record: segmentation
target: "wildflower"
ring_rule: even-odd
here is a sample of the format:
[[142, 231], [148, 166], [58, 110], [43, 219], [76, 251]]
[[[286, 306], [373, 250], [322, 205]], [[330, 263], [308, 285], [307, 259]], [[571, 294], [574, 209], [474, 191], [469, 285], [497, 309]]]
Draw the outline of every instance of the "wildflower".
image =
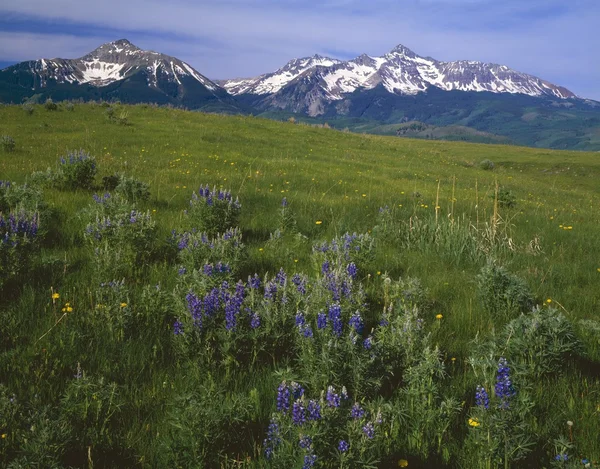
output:
[[322, 223], [322, 221], [320, 220], [318, 220], [314, 223], [317, 225], [321, 225]]
[[468, 422], [469, 426], [473, 427], [477, 427], [481, 425], [479, 421], [475, 418], [469, 418]]
[[123, 308], [127, 307], [127, 303], [122, 302], [121, 304], [120, 302], [120, 307]]
[[364, 340], [363, 345], [364, 349], [369, 350], [372, 348], [372, 340], [371, 335]]
[[367, 422], [362, 428], [363, 433], [370, 439], [374, 438], [375, 430], [372, 422]]
[[313, 467], [316, 461], [317, 457], [313, 454], [308, 454], [310, 455], [305, 455], [304, 460], [304, 464], [301, 469], [309, 469]]
[[173, 329], [174, 335], [179, 335], [183, 334], [183, 324], [178, 320], [176, 320], [173, 325]]
[[358, 271], [357, 267], [356, 267], [355, 263], [349, 263], [347, 267], [347, 272], [350, 277], [354, 280], [356, 278]]
[[312, 443], [312, 438], [309, 436], [304, 436], [300, 438], [299, 442], [299, 446], [303, 449], [307, 450], [311, 447]]
[[58, 299], [60, 298], [60, 294], [58, 293], [53, 293], [51, 297], [52, 297], [53, 300]]
[[434, 317], [438, 320], [440, 320], [444, 317], [443, 316], [442, 314], [438, 314]]
[[329, 307], [329, 321], [331, 322], [334, 335], [340, 337], [342, 333], [343, 324], [341, 318], [341, 308], [339, 303], [335, 303]]
[[335, 389], [334, 387], [330, 385], [327, 389], [326, 398], [328, 405], [332, 408], [336, 408], [340, 406], [341, 402], [340, 396], [336, 393], [335, 394]]
[[70, 304], [71, 303], [65, 303], [64, 307], [62, 308], [62, 312], [64, 312], [68, 313], [73, 311], [73, 309]]
[[363, 321], [359, 313], [357, 311], [349, 320], [348, 324], [349, 326], [354, 328], [356, 332], [356, 333], [361, 334], [363, 329]]
[[364, 417], [365, 413], [364, 409], [361, 407], [359, 403], [355, 403], [352, 408], [351, 411], [351, 417], [354, 419], [359, 419], [363, 417]]
[[277, 410], [286, 413], [289, 409], [289, 402], [290, 390], [285, 381], [283, 381], [278, 388], [277, 401]]
[[250, 326], [252, 329], [257, 329], [260, 325], [260, 316], [256, 313], [254, 313], [251, 315]]
[[300, 426], [304, 424], [306, 420], [306, 416], [305, 409], [302, 399], [297, 399], [294, 403], [292, 409], [292, 420], [295, 425]]
[[327, 315], [326, 317], [325, 313], [319, 312], [317, 318], [317, 325], [318, 329], [322, 329], [326, 327], [327, 323]]
[[310, 325], [306, 325], [303, 330], [303, 334], [305, 338], [313, 338], [313, 331], [311, 326]]
[[405, 459], [400, 459], [398, 462], [398, 466], [401, 467], [407, 467], [408, 465], [408, 461]]
[[568, 459], [568, 455], [566, 454], [558, 454], [555, 456], [555, 460], [558, 461], [567, 461]]
[[269, 460], [272, 456], [272, 454], [275, 447], [278, 446], [281, 441], [279, 429], [279, 426], [275, 420], [271, 419], [268, 429], [267, 434], [267, 438], [263, 441], [265, 456]]
[[3, 433], [1, 436], [2, 439], [6, 439], [7, 435], [6, 433]]
[[498, 364], [497, 379], [495, 387], [495, 393], [497, 397], [501, 399], [501, 403], [499, 407], [506, 410], [509, 406], [509, 399], [515, 395], [516, 393], [512, 385], [510, 378], [510, 369], [505, 358], [501, 358]]
[[340, 440], [338, 446], [338, 450], [342, 453], [344, 453], [348, 451], [350, 446], [349, 443], [344, 440]]
[[315, 421], [320, 419], [321, 417], [321, 407], [319, 403], [315, 400], [310, 399], [312, 400], [309, 400], [306, 408], [307, 412], [307, 420], [311, 421]]
[[478, 385], [477, 388], [475, 397], [476, 401], [476, 405], [484, 408], [487, 409], [489, 408], [489, 397], [486, 391], [482, 386]]

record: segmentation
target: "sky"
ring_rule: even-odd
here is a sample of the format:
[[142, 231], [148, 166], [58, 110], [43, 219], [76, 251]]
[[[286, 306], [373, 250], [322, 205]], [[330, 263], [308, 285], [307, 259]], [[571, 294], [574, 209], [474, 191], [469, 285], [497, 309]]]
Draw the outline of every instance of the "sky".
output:
[[291, 59], [317, 54], [347, 60], [364, 53], [379, 57], [401, 43], [419, 55], [446, 61], [466, 59], [502, 64], [564, 86], [580, 96], [600, 101], [600, 0], [200, 0], [1, 0], [0, 5], [0, 67], [27, 60], [43, 58], [75, 58], [83, 56], [105, 42], [126, 38], [140, 48], [164, 53], [184, 60], [205, 76], [214, 79], [250, 77], [276, 70]]

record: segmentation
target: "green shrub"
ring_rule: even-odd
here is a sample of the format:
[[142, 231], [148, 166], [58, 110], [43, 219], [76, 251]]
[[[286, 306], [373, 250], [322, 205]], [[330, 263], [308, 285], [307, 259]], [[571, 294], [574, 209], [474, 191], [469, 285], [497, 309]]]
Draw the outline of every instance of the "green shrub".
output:
[[[516, 206], [517, 201], [516, 197], [512, 191], [508, 189], [504, 188], [500, 188], [497, 194], [498, 205], [501, 207], [512, 208]], [[496, 195], [493, 193], [490, 197], [495, 199]]]
[[550, 307], [545, 309], [536, 308], [531, 312], [519, 316], [507, 324], [500, 340], [508, 358], [512, 361], [519, 370], [528, 376], [537, 378], [545, 374], [557, 373], [567, 363], [567, 359], [581, 350], [581, 344], [575, 335], [573, 327], [563, 314], [554, 308]]
[[505, 268], [489, 262], [481, 271], [477, 278], [477, 285], [478, 295], [483, 307], [493, 315], [500, 317], [510, 317], [519, 312], [524, 312], [530, 310], [534, 304], [534, 298], [532, 293], [526, 283], [520, 278], [509, 273]]
[[35, 109], [34, 105], [30, 103], [26, 103], [22, 105], [23, 112], [24, 111], [27, 115], [31, 115], [34, 113]]
[[49, 98], [45, 101], [44, 106], [44, 108], [48, 111], [55, 111], [58, 109], [58, 105], [50, 98]]
[[59, 168], [56, 175], [55, 185], [63, 189], [90, 189], [93, 187], [97, 169], [95, 158], [91, 156], [83, 150], [79, 150], [79, 152], [71, 152], [65, 157], [61, 158]]
[[238, 225], [239, 217], [241, 209], [241, 204], [237, 198], [234, 199], [230, 191], [219, 189], [215, 187], [211, 190], [207, 184], [204, 188], [201, 186], [198, 192], [193, 193], [187, 213], [190, 226], [202, 232], [206, 232], [208, 236], [214, 236]]
[[0, 143], [4, 152], [10, 152], [14, 151], [15, 147], [16, 146], [15, 141], [12, 137], [7, 135], [3, 135], [0, 139]]
[[132, 177], [128, 177], [124, 175], [120, 175], [118, 181], [118, 183], [114, 189], [118, 193], [131, 202], [144, 201], [148, 200], [150, 196], [149, 185]]
[[484, 170], [492, 170], [495, 168], [495, 164], [490, 160], [488, 159], [484, 159], [479, 163], [479, 167]]

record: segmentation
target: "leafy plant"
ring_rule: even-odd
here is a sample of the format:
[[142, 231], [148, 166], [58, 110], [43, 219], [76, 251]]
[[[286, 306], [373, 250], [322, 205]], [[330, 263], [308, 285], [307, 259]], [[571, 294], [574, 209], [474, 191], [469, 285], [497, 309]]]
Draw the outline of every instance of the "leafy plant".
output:
[[503, 267], [490, 262], [482, 268], [480, 273], [477, 277], [477, 293], [483, 307], [495, 316], [505, 318], [510, 317], [516, 313], [530, 310], [534, 304], [534, 298], [531, 291], [525, 282], [520, 278], [510, 273]]
[[4, 152], [13, 152], [16, 146], [15, 141], [12, 137], [7, 135], [3, 135], [0, 139], [0, 143]]

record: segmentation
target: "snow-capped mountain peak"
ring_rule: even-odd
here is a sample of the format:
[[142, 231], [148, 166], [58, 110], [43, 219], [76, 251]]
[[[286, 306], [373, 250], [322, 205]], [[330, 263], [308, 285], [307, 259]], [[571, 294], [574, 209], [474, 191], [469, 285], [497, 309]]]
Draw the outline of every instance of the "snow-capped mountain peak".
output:
[[[364, 54], [347, 62], [317, 55], [291, 61], [277, 71], [254, 78], [239, 80], [228, 80], [220, 82], [228, 92], [234, 95], [247, 94], [268, 96], [283, 92], [284, 88], [293, 87], [297, 84], [302, 93], [292, 93], [296, 102], [301, 94], [306, 96], [305, 108], [322, 110], [323, 106], [315, 105], [316, 100], [327, 101], [343, 100], [346, 94], [362, 89], [368, 90], [381, 85], [390, 93], [405, 94], [415, 94], [424, 92], [431, 86], [445, 90], [482, 91], [497, 93], [526, 94], [532, 96], [550, 96], [560, 98], [576, 97], [571, 91], [538, 78], [521, 72], [515, 71], [504, 65], [492, 64], [464, 60], [449, 62], [438, 61], [429, 57], [422, 57], [400, 43], [384, 56], [374, 57]], [[283, 99], [274, 99], [278, 103], [282, 103]]]
[[44, 87], [50, 80], [57, 83], [86, 84], [98, 87], [106, 86], [116, 81], [126, 79], [140, 72], [145, 76], [148, 87], [159, 88], [159, 82], [181, 86], [186, 78], [191, 78], [213, 92], [219, 89], [218, 85], [202, 75], [185, 62], [170, 56], [152, 51], [143, 50], [136, 46], [126, 39], [120, 39], [100, 46], [93, 51], [78, 59], [43, 59], [27, 62], [28, 71], [34, 75], [34, 83], [40, 87]]

